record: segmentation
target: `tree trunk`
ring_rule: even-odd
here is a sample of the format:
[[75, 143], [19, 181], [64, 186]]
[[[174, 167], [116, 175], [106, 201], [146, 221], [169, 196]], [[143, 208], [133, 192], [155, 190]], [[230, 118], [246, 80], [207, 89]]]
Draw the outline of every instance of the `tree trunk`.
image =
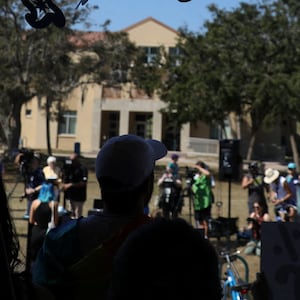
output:
[[51, 100], [48, 95], [46, 98], [46, 131], [47, 147], [48, 155], [51, 156], [52, 154], [51, 144], [50, 129], [50, 109], [52, 101]]
[[253, 150], [256, 138], [256, 132], [251, 131], [250, 139], [249, 143], [248, 152], [247, 150], [246, 160], [251, 160], [253, 155]]
[[296, 143], [295, 138], [295, 134], [291, 133], [289, 136], [290, 141], [291, 145], [291, 147], [293, 155], [293, 159], [296, 164], [297, 170], [299, 170], [299, 156]]
[[8, 139], [8, 148], [9, 150], [18, 149], [20, 144], [21, 126], [21, 114], [22, 102], [19, 100], [14, 99], [12, 107], [12, 110], [9, 122], [9, 131], [10, 131]]

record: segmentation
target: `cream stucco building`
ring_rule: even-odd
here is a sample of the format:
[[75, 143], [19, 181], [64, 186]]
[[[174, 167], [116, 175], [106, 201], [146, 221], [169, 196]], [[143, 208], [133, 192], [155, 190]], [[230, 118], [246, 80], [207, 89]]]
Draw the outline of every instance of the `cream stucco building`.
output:
[[[67, 110], [62, 113], [65, 123], [60, 125], [57, 120], [52, 120], [50, 126], [52, 150], [56, 149], [68, 151], [73, 151], [75, 145], [80, 144], [81, 153], [96, 153], [107, 138], [116, 135], [131, 133], [164, 141], [169, 150], [187, 152], [197, 151], [196, 147], [202, 147], [202, 151], [217, 154], [218, 150], [218, 140], [210, 140], [210, 128], [204, 124], [194, 128], [188, 123], [183, 126], [180, 131], [176, 132], [168, 126], [167, 118], [158, 111], [166, 105], [157, 97], [150, 98], [145, 95], [139, 94], [131, 90], [129, 86], [121, 90], [107, 88], [99, 85], [89, 85], [85, 91], [84, 101], [82, 101], [83, 90], [79, 88], [75, 89], [66, 101]], [[163, 46], [170, 51], [175, 48], [178, 36], [176, 30], [152, 18], [148, 18], [125, 29], [129, 37], [136, 45], [145, 49], [146, 59], [151, 59], [159, 47]], [[22, 146], [35, 149], [47, 149], [45, 112], [42, 108], [44, 101], [35, 98], [22, 107], [22, 125], [21, 140]]]
[[[82, 88], [75, 89], [65, 102], [66, 107], [65, 111], [61, 112], [64, 122], [60, 123], [56, 120], [52, 120], [50, 125], [51, 139], [51, 146], [53, 150], [72, 151], [79, 146], [82, 154], [95, 154], [107, 139], [112, 136], [130, 133], [139, 135], [146, 138], [153, 138], [163, 141], [170, 151], [179, 151], [192, 156], [196, 153], [217, 158], [219, 154], [219, 139], [222, 138], [218, 129], [207, 125], [199, 120], [198, 125], [187, 123], [179, 130], [170, 127], [166, 116], [160, 113], [160, 109], [166, 104], [157, 97], [150, 98], [144, 94], [139, 93], [129, 85], [119, 89], [114, 89], [93, 84]], [[124, 29], [128, 34], [130, 40], [145, 50], [145, 59], [150, 60], [161, 45], [170, 52], [175, 50], [179, 32], [150, 17]], [[21, 146], [36, 149], [47, 149], [46, 132], [46, 121], [43, 100], [34, 98], [23, 106], [21, 114], [22, 129], [21, 134]], [[266, 156], [277, 154], [273, 151], [277, 149], [280, 154], [284, 128], [280, 132], [276, 129], [271, 132], [258, 134], [256, 148], [260, 154], [266, 152]], [[240, 120], [234, 116], [230, 116], [227, 121], [227, 139], [238, 139], [242, 136], [241, 150], [243, 157], [248, 147], [249, 128], [245, 121]]]

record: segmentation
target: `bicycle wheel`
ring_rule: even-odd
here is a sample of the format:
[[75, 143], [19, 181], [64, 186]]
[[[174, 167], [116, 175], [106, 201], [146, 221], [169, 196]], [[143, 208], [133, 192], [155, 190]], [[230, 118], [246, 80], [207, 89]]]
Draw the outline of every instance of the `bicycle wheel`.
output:
[[[231, 268], [233, 271], [237, 282], [240, 281], [247, 283], [249, 282], [249, 267], [247, 262], [244, 257], [241, 256], [237, 254], [230, 256], [231, 266]], [[219, 265], [220, 277], [224, 279], [224, 273], [226, 272], [227, 268], [227, 262], [222, 260]]]

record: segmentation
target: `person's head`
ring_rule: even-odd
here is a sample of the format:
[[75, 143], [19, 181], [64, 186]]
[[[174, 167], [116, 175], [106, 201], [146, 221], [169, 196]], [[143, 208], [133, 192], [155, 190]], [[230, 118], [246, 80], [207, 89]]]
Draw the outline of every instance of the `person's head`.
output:
[[163, 143], [156, 140], [148, 139], [144, 139], [135, 135], [122, 135], [108, 139], [97, 155], [96, 164], [96, 174], [101, 190], [101, 195], [106, 209], [115, 213], [131, 213], [139, 210], [143, 211], [144, 206], [147, 205], [151, 198], [153, 187], [155, 161], [167, 155], [167, 150]]
[[171, 155], [171, 159], [175, 162], [177, 162], [179, 158], [179, 155], [174, 153], [174, 154]]
[[256, 175], [254, 174], [258, 174], [259, 168], [258, 163], [256, 162], [250, 162], [248, 166], [249, 171], [250, 173]]
[[[208, 164], [207, 166], [203, 161], [197, 161], [196, 164], [196, 166], [198, 166], [206, 170], [209, 170]], [[197, 171], [199, 171], [198, 168]]]
[[32, 170], [36, 170], [40, 165], [40, 154], [38, 153], [34, 153], [30, 159], [29, 164], [30, 169]]
[[158, 218], [151, 223], [143, 226], [132, 232], [116, 254], [113, 264], [112, 278], [110, 288], [108, 294], [108, 300], [130, 299], [135, 300], [165, 299], [180, 300], [184, 299], [195, 300], [204, 295], [206, 299], [215, 300], [220, 300], [222, 295], [219, 274], [217, 253], [211, 243], [207, 240], [203, 238], [199, 231], [195, 229], [183, 219], [167, 220], [163, 218]]
[[296, 172], [296, 164], [294, 162], [290, 162], [287, 167], [288, 167], [288, 172], [293, 174], [294, 173]]
[[56, 163], [56, 157], [52, 156], [49, 156], [47, 159], [47, 165], [53, 167]]
[[254, 212], [260, 215], [262, 215], [266, 213], [268, 213], [268, 208], [265, 202], [263, 201], [256, 200], [253, 204], [253, 206]]
[[72, 165], [76, 166], [80, 164], [80, 162], [79, 157], [77, 153], [72, 153], [71, 155], [70, 153], [69, 159], [71, 160], [72, 164]]
[[266, 184], [270, 184], [275, 182], [278, 181], [280, 175], [279, 171], [271, 168], [267, 168], [265, 171], [264, 181]]

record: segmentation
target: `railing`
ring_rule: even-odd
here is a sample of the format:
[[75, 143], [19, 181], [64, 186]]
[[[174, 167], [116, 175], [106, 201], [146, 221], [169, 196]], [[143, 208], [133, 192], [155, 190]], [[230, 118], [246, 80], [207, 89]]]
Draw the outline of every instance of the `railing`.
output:
[[189, 141], [189, 149], [194, 152], [196, 152], [200, 154], [204, 154], [208, 156], [219, 156], [219, 140], [210, 139], [200, 138], [191, 138], [190, 136]]

